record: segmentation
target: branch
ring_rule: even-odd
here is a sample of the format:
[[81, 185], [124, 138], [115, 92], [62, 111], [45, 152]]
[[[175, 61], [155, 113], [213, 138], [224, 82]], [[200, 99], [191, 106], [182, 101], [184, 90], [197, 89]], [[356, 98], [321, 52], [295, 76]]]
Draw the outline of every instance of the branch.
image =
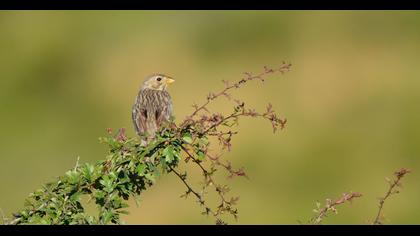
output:
[[193, 193], [196, 197], [200, 205], [204, 206], [205, 210], [202, 214], [206, 214], [206, 215], [210, 214], [214, 216], [216, 219], [216, 223], [219, 223], [223, 222], [218, 216], [218, 214], [214, 212], [213, 211], [205, 202], [200, 194], [193, 190], [191, 186], [186, 182], [186, 175], [182, 175], [178, 172], [175, 169], [171, 168], [171, 172], [175, 173], [175, 174], [183, 183], [187, 188], [187, 190], [185, 194], [181, 195], [181, 197], [183, 197], [187, 198], [190, 193]]
[[[263, 82], [265, 77], [270, 74], [278, 72], [282, 74], [290, 70], [292, 64], [283, 62], [282, 65], [275, 69], [269, 68], [266, 66], [264, 67], [264, 71], [256, 75], [252, 75], [252, 74], [247, 72], [245, 73], [246, 77], [232, 84], [227, 81], [223, 81], [225, 85], [224, 89], [217, 93], [210, 93], [207, 97], [206, 101], [200, 106], [196, 105], [192, 105], [195, 109], [192, 114], [186, 117], [184, 121], [181, 125], [181, 127], [188, 125], [190, 125], [196, 115], [203, 110], [209, 112], [207, 107], [210, 103], [212, 101], [222, 96], [226, 97], [230, 100], [232, 100], [231, 95], [227, 92], [233, 89], [237, 89], [248, 82], [254, 80], [258, 79]], [[238, 103], [240, 103], [240, 101], [236, 99], [232, 99]]]
[[318, 214], [313, 218], [309, 221], [314, 224], [319, 224], [322, 222], [329, 212], [335, 212], [333, 213], [338, 214], [336, 207], [339, 205], [341, 205], [347, 202], [351, 203], [354, 198], [357, 198], [362, 196], [362, 194], [355, 192], [357, 193], [344, 193], [342, 197], [334, 201], [330, 199], [326, 199], [326, 203], [325, 207], [321, 208], [319, 202], [317, 202], [317, 209], [314, 209], [314, 212]]
[[[264, 72], [254, 76], [248, 73], [246, 77], [231, 85], [225, 81], [225, 88], [219, 93], [209, 95], [203, 105], [199, 106], [178, 126], [172, 121], [165, 123], [150, 143], [144, 146], [139, 139], [127, 137], [123, 128], [113, 135], [112, 129], [107, 129], [108, 136], [99, 140], [109, 146], [109, 152], [106, 158], [93, 165], [87, 163], [80, 166], [78, 158], [76, 166], [55, 181], [48, 183], [32, 193], [26, 200], [22, 210], [14, 214], [14, 218], [6, 224], [122, 224], [120, 215], [129, 213], [123, 209], [128, 207], [127, 201], [130, 196], [137, 197], [145, 190], [154, 184], [162, 173], [173, 172], [184, 184], [187, 188], [187, 194], [193, 193], [205, 209], [204, 215], [212, 214], [216, 219], [216, 224], [227, 224], [220, 219], [221, 214], [228, 213], [237, 218], [237, 210], [232, 207], [238, 201], [239, 197], [235, 197], [228, 200], [225, 195], [230, 189], [227, 185], [218, 185], [212, 175], [220, 165], [228, 171], [230, 175], [245, 176], [243, 170], [234, 171], [230, 163], [224, 164], [218, 159], [210, 158], [209, 148], [212, 144], [210, 137], [217, 137], [220, 143], [214, 145], [218, 149], [231, 149], [231, 138], [239, 132], [230, 130], [232, 126], [236, 125], [239, 118], [244, 116], [264, 118], [272, 124], [274, 132], [278, 126], [284, 127], [286, 120], [279, 119], [269, 103], [266, 113], [258, 113], [253, 109], [246, 109], [244, 103], [237, 99], [233, 99], [228, 92], [233, 89], [240, 88], [243, 84], [256, 79], [264, 80], [264, 76], [276, 72], [284, 73], [289, 70], [291, 64], [283, 63], [279, 68], [275, 69], [264, 68]], [[186, 174], [182, 175], [176, 169], [183, 153], [187, 155], [184, 161], [193, 160], [203, 173], [204, 179], [203, 194], [194, 191], [186, 180]], [[207, 107], [212, 101], [221, 96], [237, 102], [233, 112], [226, 115], [218, 113], [197, 117], [201, 111], [209, 111]], [[220, 197], [220, 205], [214, 210], [207, 206], [203, 198], [204, 190], [211, 185]], [[82, 195], [87, 195], [89, 201], [93, 200], [99, 209], [99, 215], [95, 216], [88, 215], [80, 201]], [[212, 162], [208, 171], [203, 162], [208, 158]]]
[[410, 170], [403, 168], [399, 169], [401, 170], [395, 172], [394, 174], [395, 178], [393, 179], [386, 178], [386, 180], [389, 184], [389, 188], [384, 197], [380, 198], [379, 204], [379, 208], [375, 219], [373, 223], [375, 225], [377, 225], [382, 224], [381, 219], [383, 218], [382, 213], [383, 207], [385, 202], [390, 196], [394, 194], [398, 194], [400, 192], [395, 188], [401, 188], [402, 186], [401, 181], [403, 177], [407, 174], [411, 172]]

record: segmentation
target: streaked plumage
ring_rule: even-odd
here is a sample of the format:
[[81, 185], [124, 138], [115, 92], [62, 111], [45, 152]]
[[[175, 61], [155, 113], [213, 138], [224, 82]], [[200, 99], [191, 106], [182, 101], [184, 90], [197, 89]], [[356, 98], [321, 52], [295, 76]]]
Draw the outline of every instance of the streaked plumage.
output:
[[156, 74], [147, 78], [143, 84], [136, 98], [136, 100], [132, 110], [132, 117], [135, 129], [138, 135], [148, 137], [142, 140], [145, 145], [154, 137], [156, 132], [160, 129], [163, 122], [168, 121], [172, 113], [172, 101], [170, 95], [166, 89], [168, 84], [169, 84], [175, 81], [168, 76], [161, 74]]

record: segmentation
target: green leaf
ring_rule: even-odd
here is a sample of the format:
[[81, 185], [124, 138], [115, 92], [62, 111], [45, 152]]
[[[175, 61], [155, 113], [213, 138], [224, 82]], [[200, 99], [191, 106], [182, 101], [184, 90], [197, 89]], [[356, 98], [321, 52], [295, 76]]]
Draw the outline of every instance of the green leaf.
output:
[[192, 143], [192, 135], [190, 133], [186, 133], [186, 135], [185, 133], [182, 139], [184, 140], [182, 141], [185, 141], [187, 143]]
[[102, 191], [95, 191], [95, 197], [97, 200], [101, 200], [105, 198], [105, 193]]
[[112, 180], [116, 180], [118, 178], [115, 172], [113, 171], [112, 170], [109, 174], [110, 179]]
[[72, 194], [70, 198], [71, 201], [80, 201], [80, 199], [81, 193], [79, 192], [75, 192], [77, 193]]
[[114, 208], [117, 209], [122, 208], [122, 199], [116, 195], [114, 195], [112, 199], [112, 203]]
[[165, 160], [167, 163], [171, 163], [174, 159], [174, 151], [173, 146], [167, 146], [163, 151], [163, 155], [165, 156]]
[[80, 174], [75, 170], [71, 170], [66, 172], [66, 176], [68, 177], [68, 180], [70, 184], [75, 184], [79, 182], [79, 176]]
[[105, 186], [104, 187], [104, 191], [109, 192], [107, 193], [111, 193], [112, 192], [114, 188], [113, 187], [113, 182], [108, 176], [104, 176], [102, 180], [100, 180], [101, 185]]
[[92, 179], [94, 174], [95, 169], [94, 166], [88, 163], [87, 162], [83, 168], [82, 167], [82, 172], [84, 176], [89, 182], [93, 180]]
[[204, 160], [206, 156], [204, 152], [202, 150], [198, 150], [200, 151], [197, 151], [198, 160], [203, 161]]
[[146, 165], [144, 163], [140, 163], [137, 167], [136, 172], [137, 170], [137, 174], [140, 176], [143, 176], [145, 172], [146, 168]]
[[150, 161], [149, 163], [153, 163], [155, 162], [156, 157], [158, 157], [159, 153], [159, 151], [154, 152], [149, 158], [149, 162]]
[[111, 211], [106, 211], [102, 214], [102, 218], [101, 216], [103, 224], [106, 224], [110, 222], [112, 218], [113, 214]]

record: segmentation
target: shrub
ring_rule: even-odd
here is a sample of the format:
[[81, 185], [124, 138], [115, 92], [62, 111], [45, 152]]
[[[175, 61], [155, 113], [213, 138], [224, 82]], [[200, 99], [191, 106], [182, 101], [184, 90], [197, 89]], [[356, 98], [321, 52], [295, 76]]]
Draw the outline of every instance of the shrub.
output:
[[[177, 125], [173, 119], [161, 129], [154, 140], [146, 146], [142, 146], [140, 140], [136, 137], [127, 137], [123, 128], [114, 133], [108, 128], [108, 137], [99, 138], [101, 142], [107, 144], [109, 148], [109, 152], [105, 159], [95, 164], [86, 163], [81, 165], [77, 162], [76, 166], [55, 181], [48, 183], [29, 195], [24, 204], [24, 208], [14, 215], [13, 219], [6, 220], [5, 224], [121, 224], [121, 214], [129, 214], [125, 209], [129, 205], [125, 202], [131, 197], [137, 199], [144, 190], [156, 183], [157, 177], [163, 174], [172, 173], [185, 184], [187, 191], [181, 196], [186, 197], [193, 195], [202, 207], [204, 215], [210, 215], [214, 217], [217, 224], [226, 224], [220, 217], [224, 214], [230, 214], [236, 219], [238, 215], [238, 211], [234, 206], [240, 198], [236, 197], [227, 198], [226, 194], [229, 190], [229, 186], [218, 184], [214, 174], [220, 167], [226, 170], [230, 178], [237, 176], [246, 176], [244, 169], [234, 169], [230, 162], [225, 161], [221, 158], [224, 152], [231, 149], [231, 139], [238, 133], [234, 129], [238, 124], [238, 120], [242, 117], [253, 117], [265, 119], [271, 123], [274, 133], [278, 128], [283, 129], [287, 120], [279, 118], [270, 103], [263, 113], [247, 107], [241, 100], [232, 97], [230, 91], [241, 87], [247, 83], [255, 80], [264, 81], [267, 75], [275, 73], [284, 73], [290, 69], [291, 64], [283, 63], [276, 69], [265, 67], [262, 73], [255, 75], [246, 72], [244, 78], [234, 83], [224, 82], [225, 86], [219, 93], [210, 93], [202, 105], [193, 105], [194, 111]], [[187, 172], [181, 173], [178, 166], [181, 161], [195, 165], [201, 170], [204, 180], [201, 187], [201, 191], [194, 190], [188, 182]], [[223, 97], [234, 104], [232, 112], [225, 114], [210, 111], [208, 105], [215, 100]], [[94, 201], [98, 208], [98, 215], [94, 216], [87, 214], [81, 200], [84, 195], [88, 196], [88, 202]], [[212, 188], [220, 197], [220, 203], [215, 207], [209, 206], [205, 199], [205, 192]], [[209, 150], [217, 150], [216, 154]]]

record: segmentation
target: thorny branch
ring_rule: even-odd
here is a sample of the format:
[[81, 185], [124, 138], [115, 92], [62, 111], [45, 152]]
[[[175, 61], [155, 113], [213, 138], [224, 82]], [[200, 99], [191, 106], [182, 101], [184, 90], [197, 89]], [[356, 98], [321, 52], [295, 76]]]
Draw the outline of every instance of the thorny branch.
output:
[[[346, 202], [350, 202], [355, 198], [361, 197], [363, 195], [359, 193], [344, 193], [342, 197], [334, 201], [330, 199], [326, 199], [325, 207], [321, 208], [321, 204], [317, 201], [317, 208], [313, 210], [316, 214], [313, 218], [309, 220], [310, 223], [315, 224], [321, 224], [322, 220], [326, 217], [329, 212], [338, 213], [336, 207]], [[402, 187], [401, 181], [403, 177], [407, 174], [411, 172], [409, 169], [402, 168], [394, 173], [394, 177], [392, 180], [386, 177], [386, 180], [389, 184], [389, 188], [386, 193], [384, 197], [379, 198], [379, 209], [375, 219], [372, 224], [377, 225], [383, 224], [381, 221], [383, 217], [382, 214], [383, 207], [385, 202], [391, 195], [399, 193], [399, 190], [395, 190]]]
[[335, 200], [330, 199], [326, 199], [326, 202], [325, 207], [321, 208], [321, 206], [319, 202], [317, 202], [317, 209], [314, 209], [314, 212], [318, 214], [313, 218], [310, 221], [311, 223], [316, 224], [321, 224], [322, 220], [326, 217], [329, 212], [333, 212], [333, 213], [337, 214], [338, 212], [336, 207], [347, 202], [351, 203], [354, 198], [357, 198], [362, 196], [362, 194], [356, 192], [354, 193], [344, 193], [341, 198], [338, 199], [334, 201]]
[[[194, 111], [188, 116], [184, 120], [178, 127], [174, 126], [178, 135], [183, 135], [188, 134], [188, 143], [180, 146], [182, 151], [187, 155], [184, 160], [187, 164], [191, 159], [194, 164], [198, 166], [202, 172], [204, 179], [201, 194], [193, 190], [187, 182], [185, 176], [181, 175], [174, 170], [172, 170], [181, 180], [187, 187], [187, 194], [182, 196], [186, 196], [191, 192], [198, 198], [200, 203], [204, 206], [204, 201], [203, 196], [206, 191], [207, 187], [212, 186], [219, 196], [220, 202], [215, 211], [205, 205], [206, 210], [203, 214], [215, 216], [217, 224], [225, 224], [220, 220], [219, 216], [227, 212], [237, 219], [238, 215], [238, 210], [232, 207], [239, 199], [239, 197], [233, 197], [228, 200], [225, 195], [230, 190], [228, 186], [217, 184], [212, 174], [216, 171], [219, 165], [229, 173], [228, 179], [237, 176], [243, 176], [248, 178], [243, 168], [235, 170], [229, 161], [223, 162], [220, 158], [224, 153], [211, 154], [209, 137], [213, 137], [217, 139], [222, 150], [226, 149], [230, 151], [232, 146], [230, 141], [238, 132], [231, 129], [232, 127], [237, 125], [239, 117], [259, 117], [267, 120], [271, 123], [274, 133], [279, 126], [282, 130], [288, 120], [280, 119], [273, 109], [271, 104], [268, 104], [266, 111], [261, 113], [257, 112], [253, 109], [246, 108], [245, 103], [232, 97], [230, 91], [241, 87], [249, 81], [257, 80], [264, 81], [266, 76], [276, 72], [283, 73], [290, 70], [291, 63], [284, 63], [276, 69], [271, 69], [264, 66], [264, 71], [256, 75], [245, 73], [246, 77], [234, 83], [224, 81], [225, 87], [219, 92], [209, 94], [205, 102], [200, 106], [193, 104]], [[235, 102], [234, 110], [231, 114], [225, 115], [218, 113], [212, 113], [208, 107], [210, 103], [220, 97], [224, 97]], [[209, 170], [204, 166], [204, 160], [210, 160]]]
[[395, 178], [393, 179], [386, 178], [386, 180], [389, 184], [389, 188], [384, 197], [379, 198], [379, 207], [378, 212], [375, 219], [373, 223], [374, 225], [378, 225], [382, 224], [381, 220], [383, 219], [382, 211], [385, 202], [391, 195], [400, 193], [398, 192], [400, 191], [395, 189], [403, 187], [402, 186], [401, 181], [403, 177], [407, 174], [411, 172], [409, 169], [401, 168], [400, 170], [395, 172], [394, 174]]
[[[267, 120], [271, 123], [274, 133], [279, 126], [282, 130], [287, 119], [280, 119], [269, 104], [265, 112], [259, 113], [252, 109], [246, 108], [245, 103], [237, 99], [232, 98], [229, 91], [240, 87], [250, 81], [258, 79], [264, 81], [264, 76], [277, 72], [283, 73], [289, 70], [291, 64], [284, 63], [276, 69], [270, 69], [265, 67], [263, 72], [257, 75], [246, 73], [246, 77], [233, 84], [225, 83], [225, 88], [218, 93], [209, 95], [202, 106], [194, 106], [195, 110], [179, 125], [175, 124], [172, 119], [157, 133], [153, 141], [146, 146], [142, 145], [139, 139], [126, 137], [124, 129], [120, 129], [114, 136], [111, 129], [107, 129], [109, 136], [99, 140], [109, 146], [109, 152], [106, 158], [93, 165], [88, 163], [79, 166], [79, 159], [76, 166], [52, 182], [46, 184], [29, 195], [25, 202], [23, 209], [13, 215], [13, 219], [9, 220], [4, 224], [122, 224], [121, 214], [129, 214], [124, 208], [128, 207], [126, 201], [131, 197], [136, 198], [145, 190], [154, 184], [161, 173], [174, 173], [183, 183], [187, 187], [187, 191], [183, 196], [187, 197], [191, 192], [197, 198], [200, 205], [205, 208], [204, 215], [212, 215], [216, 220], [216, 224], [226, 224], [220, 217], [225, 213], [230, 213], [236, 220], [238, 212], [233, 206], [238, 201], [239, 197], [228, 198], [226, 194], [229, 190], [229, 186], [216, 183], [216, 179], [213, 175], [219, 166], [228, 172], [230, 178], [234, 176], [246, 176], [244, 169], [234, 170], [230, 163], [221, 161], [222, 152], [216, 155], [212, 154], [213, 146], [218, 150], [231, 150], [231, 139], [239, 132], [232, 130], [241, 117], [259, 117]], [[204, 180], [201, 192], [193, 190], [186, 177], [187, 173], [183, 174], [176, 170], [181, 159], [188, 163], [190, 159], [202, 172]], [[221, 96], [234, 101], [236, 105], [231, 113], [225, 115], [218, 113], [211, 113], [207, 107], [212, 101]], [[209, 186], [213, 186], [220, 199], [218, 206], [214, 208], [209, 207], [204, 197]], [[80, 201], [84, 194], [97, 205], [99, 211], [97, 216], [88, 215]]]
[[230, 162], [228, 161], [225, 162], [228, 164], [223, 163], [220, 159], [220, 158], [222, 154], [217, 155], [219, 156], [214, 156], [214, 157], [207, 153], [207, 157], [211, 160], [213, 165], [217, 165], [222, 166], [225, 170], [229, 172], [230, 176], [229, 174], [228, 178], [231, 179], [235, 176], [242, 176], [248, 179], [250, 179], [249, 178], [244, 171], [244, 170], [242, 167], [237, 170], [234, 170]]
[[224, 186], [217, 185], [212, 177], [213, 172], [214, 174], [215, 168], [211, 171], [206, 170], [200, 162], [196, 159], [185, 149], [182, 150], [187, 153], [187, 155], [191, 158], [193, 158], [194, 163], [198, 165], [203, 172], [204, 179], [204, 183], [203, 187], [202, 192], [205, 192], [206, 187], [210, 186], [214, 186], [215, 190], [218, 194], [221, 200], [220, 204], [217, 209], [215, 216], [222, 214], [226, 211], [233, 215], [236, 220], [237, 218], [237, 209], [232, 209], [232, 205], [236, 204], [237, 200], [239, 200], [239, 197], [233, 198], [229, 201], [225, 198], [224, 194], [229, 191], [229, 189], [226, 185]]
[[205, 214], [211, 214], [216, 218], [216, 222], [223, 222], [218, 216], [218, 214], [214, 213], [211, 209], [211, 208], [206, 205], [206, 203], [201, 195], [195, 191], [193, 189], [186, 181], [186, 176], [185, 174], [183, 175], [176, 171], [175, 169], [171, 168], [171, 171], [175, 173], [184, 184], [187, 188], [187, 191], [180, 197], [184, 197], [186, 198], [191, 193], [193, 193], [196, 197], [201, 206], [202, 206], [205, 208], [205, 212], [202, 213]]
[[237, 89], [248, 82], [254, 80], [258, 79], [261, 81], [265, 81], [265, 77], [270, 74], [278, 72], [282, 74], [290, 70], [292, 64], [283, 62], [281, 66], [276, 69], [269, 68], [266, 66], [264, 67], [264, 71], [256, 75], [251, 75], [253, 74], [247, 72], [245, 73], [246, 77], [232, 84], [227, 81], [223, 81], [226, 87], [221, 91], [217, 93], [209, 93], [205, 102], [200, 106], [193, 104], [194, 110], [192, 114], [186, 117], [184, 121], [180, 126], [183, 127], [190, 125], [193, 123], [197, 122], [197, 120], [193, 120], [194, 117], [204, 110], [204, 111], [209, 112], [208, 107], [207, 107], [210, 103], [212, 101], [222, 96], [226, 97], [228, 100], [232, 100], [236, 102], [238, 106], [244, 106], [244, 103], [237, 99], [233, 99], [231, 95], [227, 92], [233, 89]]

